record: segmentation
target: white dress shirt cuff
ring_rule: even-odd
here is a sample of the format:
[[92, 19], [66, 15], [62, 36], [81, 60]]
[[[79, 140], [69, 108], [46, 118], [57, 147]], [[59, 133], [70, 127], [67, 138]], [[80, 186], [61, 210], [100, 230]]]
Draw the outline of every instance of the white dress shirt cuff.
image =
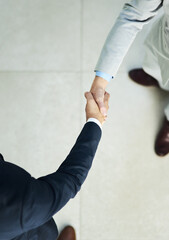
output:
[[102, 131], [102, 126], [100, 122], [100, 121], [95, 118], [89, 118], [87, 122], [95, 122], [101, 129]]

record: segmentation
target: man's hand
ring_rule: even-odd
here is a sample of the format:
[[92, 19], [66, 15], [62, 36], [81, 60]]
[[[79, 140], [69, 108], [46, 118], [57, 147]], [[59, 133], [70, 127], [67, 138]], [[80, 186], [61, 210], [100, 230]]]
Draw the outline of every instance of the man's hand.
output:
[[94, 80], [90, 91], [91, 91], [93, 95], [95, 100], [97, 103], [100, 110], [100, 111], [105, 118], [107, 115], [107, 111], [106, 107], [104, 103], [104, 99], [105, 89], [108, 83], [109, 82], [104, 79], [100, 77], [98, 77], [96, 76]]
[[[87, 92], [86, 91], [85, 96], [87, 100], [86, 109], [86, 120], [88, 120], [90, 118], [95, 118], [100, 121], [101, 125], [102, 124], [104, 123], [106, 118], [102, 115], [96, 102], [93, 97], [92, 93], [91, 92]], [[103, 102], [106, 109], [106, 113], [107, 112], [109, 107], [108, 105], [110, 96], [109, 93], [105, 92], [104, 95], [104, 97]]]

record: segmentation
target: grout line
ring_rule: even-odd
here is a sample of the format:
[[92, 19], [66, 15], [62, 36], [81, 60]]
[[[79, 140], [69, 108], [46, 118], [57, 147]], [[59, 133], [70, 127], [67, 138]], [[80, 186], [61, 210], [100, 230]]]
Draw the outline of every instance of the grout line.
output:
[[[80, 93], [80, 120], [79, 118], [80, 122], [80, 126], [82, 126], [82, 107], [83, 105], [81, 93], [83, 92], [83, 0], [81, 0], [80, 3], [80, 84], [79, 82], [80, 86], [79, 85]], [[81, 233], [82, 235], [82, 222], [81, 224], [82, 218], [82, 213], [81, 209], [82, 205], [82, 194], [80, 190], [80, 195], [79, 212], [79, 240], [83, 239], [82, 238]]]
[[67, 71], [63, 70], [65, 71], [55, 70], [34, 70], [36, 71], [32, 70], [8, 70], [10, 71], [6, 70], [8, 71], [0, 71], [0, 73], [80, 73], [80, 71], [75, 71], [77, 70], [73, 71]]
[[[77, 71], [61, 71], [55, 70], [49, 71], [51, 70], [47, 71], [43, 70], [40, 71], [36, 70], [38, 71], [27, 70], [29, 71], [22, 70], [24, 71], [20, 70], [22, 71], [17, 70], [19, 71], [15, 70], [11, 70], [7, 71], [0, 71], [0, 75], [2, 73], [69, 73], [67, 74], [71, 73], [74, 74], [78, 73], [76, 74], [87, 73], [93, 73], [93, 71], [88, 71], [84, 70], [83, 72], [83, 70]], [[80, 55], [82, 55], [81, 53]]]

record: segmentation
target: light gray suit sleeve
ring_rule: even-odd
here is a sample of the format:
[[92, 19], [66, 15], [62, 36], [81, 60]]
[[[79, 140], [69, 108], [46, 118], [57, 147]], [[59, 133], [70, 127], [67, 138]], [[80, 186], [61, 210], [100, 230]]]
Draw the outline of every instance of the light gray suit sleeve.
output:
[[121, 12], [109, 34], [106, 40], [101, 53], [99, 59], [95, 68], [95, 70], [99, 71], [115, 76], [127, 52], [134, 40], [137, 34], [143, 27], [146, 24], [157, 14], [162, 5], [162, 0], [133, 0], [129, 3], [126, 3], [123, 8]]

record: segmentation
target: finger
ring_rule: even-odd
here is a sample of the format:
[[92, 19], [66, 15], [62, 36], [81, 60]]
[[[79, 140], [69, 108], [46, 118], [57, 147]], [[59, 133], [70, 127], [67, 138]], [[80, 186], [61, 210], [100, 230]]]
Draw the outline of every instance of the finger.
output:
[[107, 92], [105, 92], [104, 97], [104, 101], [109, 101], [110, 97], [110, 94]]
[[104, 99], [104, 103], [107, 109], [109, 108], [108, 105], [110, 97], [110, 94], [106, 92], [105, 91]]
[[107, 115], [107, 110], [105, 104], [102, 102], [98, 102], [98, 104], [100, 111], [105, 118]]
[[102, 102], [104, 102], [104, 96], [105, 90], [102, 88], [98, 88], [96, 92], [94, 93], [94, 97], [97, 103]]

